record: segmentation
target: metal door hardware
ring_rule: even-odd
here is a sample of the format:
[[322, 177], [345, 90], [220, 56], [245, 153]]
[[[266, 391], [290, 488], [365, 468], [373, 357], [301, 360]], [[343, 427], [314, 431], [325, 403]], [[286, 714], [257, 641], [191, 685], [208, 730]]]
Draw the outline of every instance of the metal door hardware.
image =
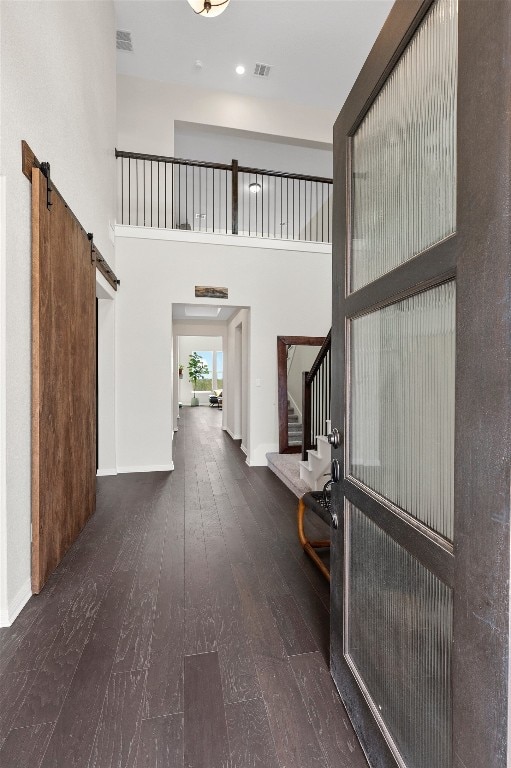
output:
[[337, 459], [333, 459], [331, 463], [331, 479], [332, 483], [338, 483], [341, 478], [340, 464]]
[[328, 434], [328, 441], [331, 446], [336, 449], [340, 447], [342, 443], [342, 436], [337, 428], [333, 428], [331, 433]]

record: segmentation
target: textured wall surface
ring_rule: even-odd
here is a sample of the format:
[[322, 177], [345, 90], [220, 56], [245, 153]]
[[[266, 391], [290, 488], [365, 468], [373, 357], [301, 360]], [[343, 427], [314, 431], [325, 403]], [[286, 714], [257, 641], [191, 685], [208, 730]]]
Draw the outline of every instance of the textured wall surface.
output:
[[112, 224], [114, 220], [115, 72], [115, 17], [112, 2], [15, 2], [7, 0], [1, 8], [1, 116], [0, 173], [5, 179], [5, 248], [4, 252], [6, 345], [3, 386], [6, 400], [6, 493], [2, 527], [5, 531], [5, 551], [8, 555], [2, 581], [4, 609], [10, 616], [25, 595], [30, 575], [30, 389], [31, 363], [30, 342], [31, 240], [30, 211], [31, 185], [21, 172], [21, 140], [25, 138], [40, 161], [49, 161], [55, 184], [85, 228], [93, 233], [96, 244], [110, 264], [114, 261]]

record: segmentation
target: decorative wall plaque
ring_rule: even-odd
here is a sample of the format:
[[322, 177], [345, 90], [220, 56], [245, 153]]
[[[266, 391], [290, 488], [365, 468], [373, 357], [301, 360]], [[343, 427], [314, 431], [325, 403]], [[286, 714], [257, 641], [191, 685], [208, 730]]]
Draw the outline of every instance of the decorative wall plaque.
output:
[[202, 286], [195, 286], [195, 297], [200, 298], [228, 299], [228, 288], [224, 287]]

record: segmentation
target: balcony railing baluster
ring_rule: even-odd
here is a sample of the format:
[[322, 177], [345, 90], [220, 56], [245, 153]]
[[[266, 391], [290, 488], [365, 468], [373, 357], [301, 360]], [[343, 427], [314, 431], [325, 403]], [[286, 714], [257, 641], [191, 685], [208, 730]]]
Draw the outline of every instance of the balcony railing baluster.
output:
[[180, 229], [257, 237], [324, 242], [331, 242], [332, 179], [243, 167], [235, 159], [229, 164], [211, 163], [120, 151], [115, 150], [119, 169], [118, 183], [119, 187], [118, 221], [122, 224]]

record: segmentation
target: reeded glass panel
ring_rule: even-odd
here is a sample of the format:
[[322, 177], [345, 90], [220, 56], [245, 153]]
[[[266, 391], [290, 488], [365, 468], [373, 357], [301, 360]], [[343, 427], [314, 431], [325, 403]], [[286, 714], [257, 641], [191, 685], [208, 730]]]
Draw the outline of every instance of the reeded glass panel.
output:
[[450, 282], [351, 321], [351, 406], [349, 474], [449, 540], [453, 537], [454, 469], [454, 395], [455, 337], [455, 282]]
[[457, 0], [437, 0], [402, 56], [353, 138], [352, 169], [352, 223], [351, 290], [357, 290], [455, 231], [457, 36]]
[[451, 709], [450, 686], [452, 628], [452, 593], [449, 589], [356, 508], [347, 503], [350, 523], [350, 548], [348, 610], [348, 654], [405, 763], [408, 768], [451, 768]]

